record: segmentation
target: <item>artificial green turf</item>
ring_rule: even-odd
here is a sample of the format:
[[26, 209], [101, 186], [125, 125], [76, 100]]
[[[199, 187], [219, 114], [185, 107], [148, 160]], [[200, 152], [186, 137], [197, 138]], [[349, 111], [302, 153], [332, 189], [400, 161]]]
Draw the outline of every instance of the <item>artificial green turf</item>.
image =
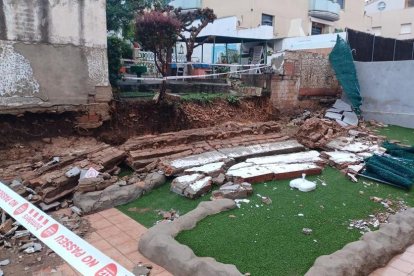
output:
[[[348, 243], [359, 239], [361, 233], [355, 229], [348, 229], [350, 219], [365, 219], [371, 214], [385, 210], [383, 206], [370, 200], [371, 196], [394, 199], [404, 199], [409, 206], [414, 206], [413, 193], [361, 179], [358, 184], [351, 182], [337, 170], [327, 167], [321, 176], [307, 178], [318, 183], [317, 189], [309, 194], [290, 189], [287, 181], [276, 181], [254, 185], [254, 193], [249, 204], [242, 204], [241, 208], [222, 213], [202, 220], [195, 229], [179, 234], [176, 240], [191, 247], [198, 256], [214, 257], [220, 262], [234, 264], [243, 273], [249, 272], [253, 275], [303, 275], [312, 265], [317, 257], [328, 254], [340, 249]], [[154, 210], [159, 209], [167, 210], [172, 209], [178, 210], [181, 215], [195, 208], [200, 201], [209, 199], [210, 195], [194, 201], [181, 197], [170, 192], [168, 184], [119, 209], [149, 228], [160, 218]], [[392, 139], [397, 139], [405, 143], [414, 144], [413, 130], [390, 126], [379, 131]], [[270, 197], [273, 202], [269, 205], [263, 205], [257, 194]], [[150, 209], [143, 213], [127, 210], [134, 207]], [[302, 233], [302, 228], [311, 228], [314, 232], [308, 236]], [[321, 179], [326, 185], [321, 185]], [[303, 218], [297, 214], [304, 214]]]
[[383, 128], [379, 128], [378, 130], [380, 134], [388, 137], [388, 139], [393, 140], [398, 140], [405, 144], [410, 145], [414, 145], [414, 129], [405, 128], [397, 126], [390, 126]]
[[158, 220], [162, 219], [157, 210], [168, 211], [172, 209], [176, 210], [181, 215], [186, 213], [196, 208], [199, 203], [204, 200], [208, 200], [209, 196], [206, 196], [197, 200], [192, 200], [178, 195], [169, 191], [170, 183], [167, 183], [161, 187], [150, 192], [146, 195], [135, 201], [117, 208], [146, 227], [152, 227]]

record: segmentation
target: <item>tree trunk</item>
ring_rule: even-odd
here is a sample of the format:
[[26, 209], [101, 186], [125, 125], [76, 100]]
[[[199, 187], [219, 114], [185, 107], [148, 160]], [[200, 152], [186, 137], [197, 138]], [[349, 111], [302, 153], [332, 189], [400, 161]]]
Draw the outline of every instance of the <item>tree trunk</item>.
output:
[[157, 104], [164, 100], [166, 94], [167, 86], [167, 81], [165, 80], [163, 80], [161, 84], [158, 98], [156, 102]]
[[[193, 50], [188, 47], [187, 49], [186, 60], [187, 58], [187, 63], [191, 63], [192, 62], [192, 58]], [[188, 64], [186, 65], [187, 69], [187, 73], [188, 75], [192, 75], [192, 68], [193, 68], [191, 64]]]

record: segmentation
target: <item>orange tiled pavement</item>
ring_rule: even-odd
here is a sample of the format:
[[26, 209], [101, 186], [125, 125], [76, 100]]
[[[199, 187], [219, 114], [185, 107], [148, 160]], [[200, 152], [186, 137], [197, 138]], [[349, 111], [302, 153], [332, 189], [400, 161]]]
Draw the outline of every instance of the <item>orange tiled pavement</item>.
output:
[[386, 267], [377, 270], [373, 272], [370, 276], [414, 276], [414, 245], [406, 249], [406, 252], [393, 258]]
[[[94, 231], [88, 234], [85, 240], [105, 254], [113, 259], [130, 271], [140, 262], [145, 264], [150, 263], [153, 267], [151, 271], [151, 276], [169, 276], [173, 275], [163, 268], [151, 262], [138, 252], [138, 242], [142, 234], [146, 232], [146, 228], [116, 209], [112, 208], [86, 217], [89, 221]], [[32, 274], [37, 276], [56, 275], [66, 276], [79, 275], [70, 265], [64, 264], [54, 270], [50, 268]], [[57, 272], [51, 272], [57, 270]]]

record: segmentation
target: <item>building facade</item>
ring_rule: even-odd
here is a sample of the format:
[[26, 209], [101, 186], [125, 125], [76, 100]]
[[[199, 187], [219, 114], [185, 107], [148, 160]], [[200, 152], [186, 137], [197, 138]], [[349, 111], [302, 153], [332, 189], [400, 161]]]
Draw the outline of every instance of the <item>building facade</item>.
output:
[[414, 39], [414, 0], [372, 0], [367, 2], [365, 9], [366, 16], [368, 19], [366, 29], [370, 32], [380, 36], [400, 39], [404, 40], [406, 39]]
[[237, 29], [254, 29], [263, 26], [269, 26], [273, 27], [273, 38], [280, 38], [332, 33], [343, 30], [347, 27], [358, 30], [365, 31], [365, 21], [364, 10], [365, 2], [362, 0], [297, 0], [293, 1], [287, 0], [228, 0], [224, 1], [220, 0], [175, 0], [171, 4], [189, 9], [194, 8], [212, 8], [219, 18], [232, 17], [237, 17]]
[[84, 110], [86, 106], [105, 104], [111, 100], [112, 95], [108, 80], [106, 25], [106, 0], [81, 0], [77, 1], [65, 0], [0, 0], [0, 113], [16, 114], [27, 111], [46, 111], [59, 112]]

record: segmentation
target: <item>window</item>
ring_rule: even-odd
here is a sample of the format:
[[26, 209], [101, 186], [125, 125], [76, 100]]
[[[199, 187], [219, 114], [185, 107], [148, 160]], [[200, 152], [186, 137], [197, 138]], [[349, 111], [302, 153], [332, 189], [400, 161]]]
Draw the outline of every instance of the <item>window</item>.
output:
[[337, 0], [337, 2], [340, 6], [343, 11], [345, 8], [345, 0]]
[[319, 23], [313, 22], [312, 21], [312, 26], [311, 35], [318, 35], [323, 34], [324, 25]]
[[269, 26], [273, 26], [273, 24], [274, 16], [265, 14], [262, 14], [262, 21], [261, 25]]
[[372, 29], [373, 33], [377, 36], [381, 36], [382, 27], [378, 26], [380, 27], [373, 27]]
[[406, 8], [413, 7], [414, 7], [414, 0], [406, 0], [406, 6], [405, 4]]
[[401, 29], [400, 34], [411, 34], [412, 29], [412, 25], [411, 23], [407, 23], [405, 24], [401, 24]]

